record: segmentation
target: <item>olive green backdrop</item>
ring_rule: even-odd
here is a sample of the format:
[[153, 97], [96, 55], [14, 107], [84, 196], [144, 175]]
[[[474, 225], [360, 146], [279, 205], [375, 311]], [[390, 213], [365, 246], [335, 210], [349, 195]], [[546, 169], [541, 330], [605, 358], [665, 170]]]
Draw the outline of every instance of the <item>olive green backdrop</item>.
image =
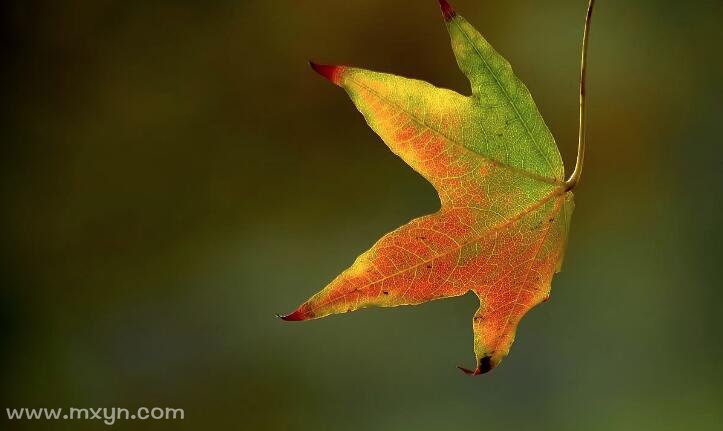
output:
[[[395, 309], [373, 309], [311, 322], [287, 323], [275, 319], [321, 288], [382, 234], [438, 207], [432, 187], [394, 156], [368, 128], [343, 91], [313, 74], [306, 60], [356, 65], [413, 77], [465, 92], [468, 87], [454, 61], [435, 0], [295, 1], [238, 1], [121, 1], [19, 2], [2, 6], [3, 103], [0, 184], [3, 223], [0, 306], [0, 402], [3, 429], [99, 429], [100, 422], [8, 422], [5, 407], [105, 407], [172, 406], [186, 409], [184, 422], [118, 422], [120, 429], [352, 430], [717, 430], [723, 425], [721, 218], [721, 27], [723, 8], [719, 1], [598, 1], [591, 34], [589, 73], [589, 147], [563, 272], [554, 278], [551, 301], [533, 310], [523, 321], [509, 357], [491, 374], [469, 379], [454, 367], [473, 363], [471, 319], [477, 304], [472, 296]], [[452, 3], [510, 62], [531, 91], [571, 170], [575, 155], [579, 49], [585, 0], [456, 1]]]

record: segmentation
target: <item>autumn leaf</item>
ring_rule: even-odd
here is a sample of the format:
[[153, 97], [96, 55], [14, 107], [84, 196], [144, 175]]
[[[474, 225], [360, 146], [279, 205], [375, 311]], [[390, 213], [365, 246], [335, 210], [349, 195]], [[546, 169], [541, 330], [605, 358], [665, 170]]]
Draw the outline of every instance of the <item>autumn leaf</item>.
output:
[[460, 296], [472, 290], [481, 303], [472, 320], [477, 368], [465, 372], [479, 375], [497, 366], [508, 353], [521, 318], [533, 307], [549, 298], [553, 274], [561, 269], [573, 206], [572, 188], [578, 179], [565, 181], [563, 162], [554, 140], [525, 85], [514, 75], [511, 67], [469, 23], [455, 12], [445, 0], [439, 1], [457, 63], [472, 85], [468, 96], [421, 81], [353, 67], [312, 64], [313, 69], [345, 90], [371, 127], [391, 150], [432, 184], [439, 194], [441, 206], [436, 213], [418, 218], [384, 236], [326, 287], [282, 319], [289, 321], [316, 319], [332, 314], [348, 312], [371, 306], [388, 307], [419, 304], [432, 300]]

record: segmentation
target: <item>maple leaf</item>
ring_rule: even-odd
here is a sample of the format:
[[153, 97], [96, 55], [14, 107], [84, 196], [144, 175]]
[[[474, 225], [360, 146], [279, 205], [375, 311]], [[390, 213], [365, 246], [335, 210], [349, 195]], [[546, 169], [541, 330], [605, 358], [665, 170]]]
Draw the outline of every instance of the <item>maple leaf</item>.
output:
[[[573, 205], [572, 188], [578, 180], [583, 147], [579, 148], [578, 163], [571, 179], [565, 182], [563, 162], [553, 138], [525, 85], [515, 76], [509, 63], [463, 18], [444, 0], [439, 1], [458, 66], [472, 84], [470, 97], [417, 80], [352, 67], [311, 64], [314, 70], [345, 90], [368, 123], [390, 149], [432, 184], [439, 194], [441, 206], [436, 213], [415, 219], [383, 237], [328, 285], [282, 319], [289, 321], [309, 320], [371, 306], [386, 307], [420, 304], [432, 300], [460, 296], [472, 290], [481, 303], [473, 318], [475, 370], [461, 369], [470, 374], [482, 374], [496, 367], [509, 352], [519, 321], [529, 310], [549, 297], [553, 274], [561, 268]], [[582, 147], [584, 110], [581, 110], [581, 143]]]

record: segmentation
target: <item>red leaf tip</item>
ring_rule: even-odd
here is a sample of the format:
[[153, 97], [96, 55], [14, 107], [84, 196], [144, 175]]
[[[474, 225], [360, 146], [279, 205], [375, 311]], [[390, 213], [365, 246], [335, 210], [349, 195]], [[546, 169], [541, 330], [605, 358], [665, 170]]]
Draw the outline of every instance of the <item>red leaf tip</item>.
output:
[[450, 4], [445, 0], [439, 0], [439, 5], [445, 20], [447, 22], [451, 21], [456, 15], [456, 13]]
[[472, 376], [479, 374], [475, 369], [474, 371], [461, 366], [456, 367], [466, 374]]
[[324, 65], [315, 63], [310, 61], [309, 63], [312, 69], [336, 85], [340, 85], [341, 79], [341, 75], [344, 69], [344, 66], [332, 65]]
[[279, 318], [285, 321], [301, 321], [306, 319], [308, 317], [299, 309], [297, 309], [297, 310], [287, 315], [281, 316], [282, 315], [277, 315]]

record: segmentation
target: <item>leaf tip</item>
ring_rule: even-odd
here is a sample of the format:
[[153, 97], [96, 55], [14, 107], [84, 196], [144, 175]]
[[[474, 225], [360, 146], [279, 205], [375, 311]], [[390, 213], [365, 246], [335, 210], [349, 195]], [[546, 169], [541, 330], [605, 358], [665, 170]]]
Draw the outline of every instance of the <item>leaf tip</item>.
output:
[[302, 309], [298, 309], [293, 312], [289, 314], [285, 315], [278, 315], [277, 313], [277, 317], [285, 321], [300, 321], [305, 320], [309, 317], [305, 313], [300, 310]]
[[313, 60], [309, 62], [311, 68], [319, 74], [336, 85], [340, 85], [341, 79], [341, 75], [344, 69], [344, 66], [332, 65], [326, 65], [314, 63]]
[[445, 22], [448, 22], [452, 20], [456, 15], [456, 13], [450, 4], [445, 0], [439, 0], [440, 9], [441, 9]]
[[474, 371], [461, 366], [457, 366], [457, 368], [463, 372], [468, 375], [475, 375], [475, 371], [477, 370]]
[[493, 369], [497, 365], [492, 362], [492, 358], [490, 356], [486, 356], [480, 359], [477, 367], [474, 371], [461, 366], [456, 367], [463, 372], [468, 375], [473, 376], [479, 375], [487, 373]]

